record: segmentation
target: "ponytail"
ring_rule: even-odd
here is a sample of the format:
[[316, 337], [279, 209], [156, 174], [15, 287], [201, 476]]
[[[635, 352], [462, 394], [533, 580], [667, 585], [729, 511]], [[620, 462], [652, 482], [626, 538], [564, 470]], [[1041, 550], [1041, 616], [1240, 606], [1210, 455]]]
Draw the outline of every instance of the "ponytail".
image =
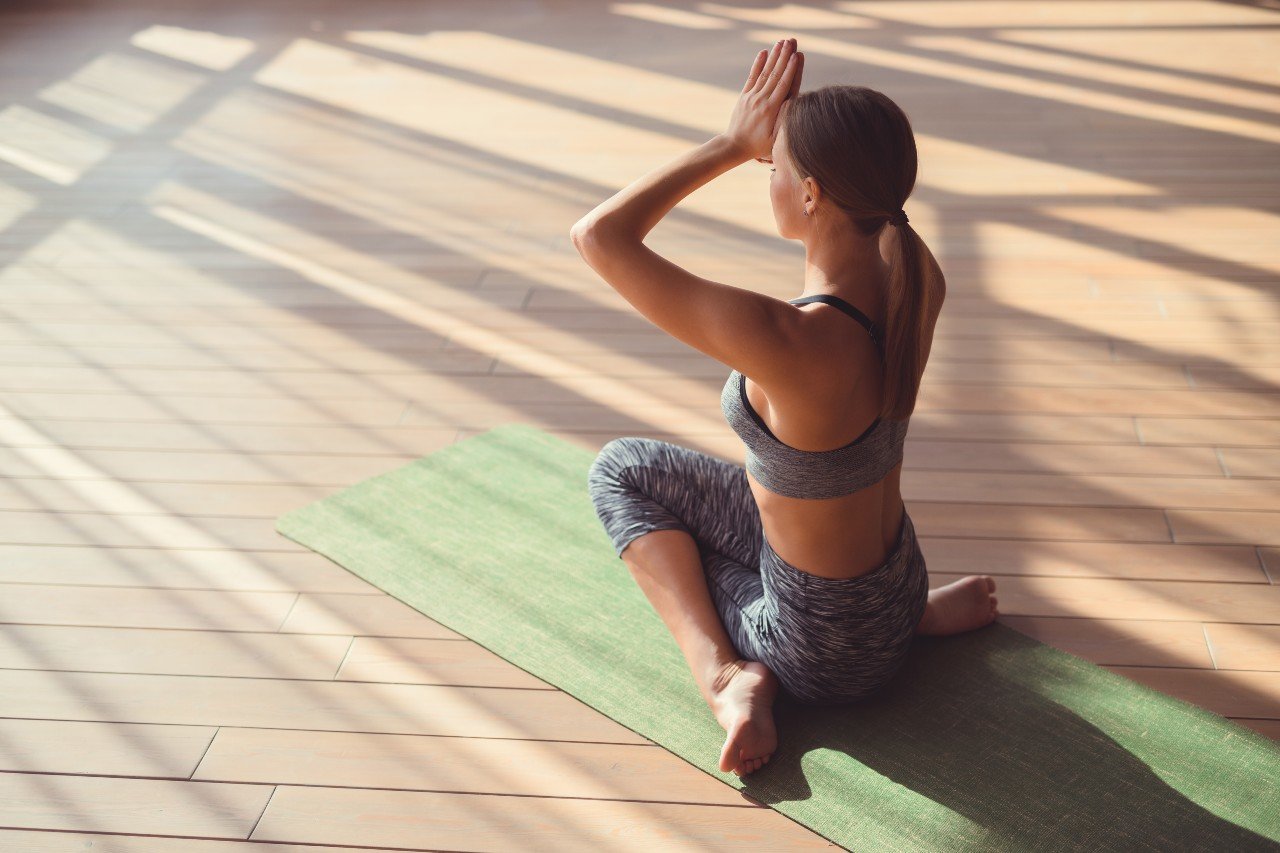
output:
[[922, 255], [922, 239], [909, 223], [905, 221], [895, 227], [897, 233], [890, 261], [891, 267], [887, 297], [884, 335], [883, 384], [883, 407], [881, 415], [885, 420], [906, 420], [914, 410], [927, 358], [928, 326], [932, 311]]

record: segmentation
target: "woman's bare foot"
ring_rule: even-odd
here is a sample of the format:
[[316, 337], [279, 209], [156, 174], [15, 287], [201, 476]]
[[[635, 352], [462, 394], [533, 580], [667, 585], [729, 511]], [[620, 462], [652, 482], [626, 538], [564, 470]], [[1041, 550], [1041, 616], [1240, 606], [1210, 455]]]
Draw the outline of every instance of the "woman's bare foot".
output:
[[995, 619], [998, 614], [994, 580], [990, 575], [968, 576], [949, 584], [929, 591], [927, 609], [916, 630], [916, 634], [931, 635], [948, 635], [969, 631], [985, 626]]
[[776, 676], [765, 664], [757, 661], [739, 660], [724, 668], [713, 679], [709, 703], [717, 720], [728, 733], [718, 765], [720, 770], [741, 776], [757, 770], [767, 762], [778, 745], [772, 708], [779, 686]]

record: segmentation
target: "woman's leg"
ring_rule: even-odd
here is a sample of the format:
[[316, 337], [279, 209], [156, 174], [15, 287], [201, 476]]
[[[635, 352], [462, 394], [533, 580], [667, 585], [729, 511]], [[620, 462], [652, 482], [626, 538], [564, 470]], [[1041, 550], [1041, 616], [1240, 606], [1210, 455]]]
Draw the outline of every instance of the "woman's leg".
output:
[[734, 646], [714, 605], [696, 541], [690, 534], [678, 529], [658, 529], [636, 537], [620, 556], [654, 609], [663, 620], [683, 653], [705, 700], [711, 704], [720, 684], [741, 658]]
[[759, 646], [760, 576], [752, 564], [759, 559], [759, 515], [742, 468], [707, 454], [652, 439], [625, 437], [605, 444], [589, 473], [589, 490], [599, 516], [618, 553], [678, 643], [703, 696], [729, 734], [721, 758], [721, 770], [743, 773], [758, 769], [777, 746], [770, 708], [777, 686], [773, 673], [752, 656]]
[[705, 697], [718, 673], [753, 650], [760, 594], [758, 569], [758, 512], [741, 467], [695, 450], [657, 440], [630, 436], [612, 440], [603, 447], [590, 469], [587, 483], [595, 509], [616, 550], [675, 637]]

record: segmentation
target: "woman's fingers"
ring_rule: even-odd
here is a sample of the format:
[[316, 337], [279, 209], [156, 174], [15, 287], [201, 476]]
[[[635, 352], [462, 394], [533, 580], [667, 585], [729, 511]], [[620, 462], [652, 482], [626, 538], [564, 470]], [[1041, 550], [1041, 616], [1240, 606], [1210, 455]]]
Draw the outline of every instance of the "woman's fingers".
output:
[[798, 51], [795, 55], [794, 66], [792, 70], [791, 86], [787, 97], [790, 98], [798, 96], [800, 91], [804, 62], [804, 54]]
[[747, 80], [742, 90], [744, 93], [751, 90], [755, 85], [760, 76], [769, 55], [767, 50], [761, 50], [757, 55], [749, 72]]
[[779, 60], [788, 46], [790, 40], [781, 40], [774, 45], [770, 51], [763, 69], [760, 74], [757, 86], [757, 90], [767, 95], [772, 91], [773, 86], [776, 82], [776, 72], [779, 65]]
[[803, 63], [803, 54], [796, 52], [791, 55], [780, 74], [775, 93], [781, 93], [781, 101], [798, 94], [801, 80]]
[[768, 71], [768, 78], [762, 90], [767, 96], [772, 96], [781, 82], [783, 76], [787, 69], [792, 63], [791, 58], [795, 53], [794, 39], [785, 39], [774, 57], [773, 62]]

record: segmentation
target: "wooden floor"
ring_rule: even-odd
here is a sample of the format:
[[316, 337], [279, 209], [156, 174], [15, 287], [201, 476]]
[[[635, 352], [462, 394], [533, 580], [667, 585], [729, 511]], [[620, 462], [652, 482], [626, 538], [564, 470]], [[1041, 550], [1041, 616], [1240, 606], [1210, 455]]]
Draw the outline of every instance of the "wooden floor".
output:
[[[7, 850], [215, 851], [374, 848], [425, 850], [782, 850], [826, 847], [828, 842], [274, 532], [277, 515], [499, 424], [527, 421], [592, 450], [619, 434], [662, 437], [742, 462], [742, 448], [718, 412], [726, 367], [664, 335], [596, 278], [568, 242], [569, 225], [620, 186], [722, 130], [755, 50], [794, 34], [807, 57], [805, 88], [855, 81], [891, 94], [914, 120], [921, 176], [906, 210], [947, 271], [950, 293], [907, 445], [903, 488], [936, 586], [979, 571], [996, 576], [1006, 625], [1280, 739], [1280, 89], [1280, 11], [1246, 3], [1174, 2], [727, 4], [90, 2], [10, 2], [0, 7], [0, 799], [0, 846]], [[787, 298], [801, 293], [801, 248], [775, 235], [765, 167], [750, 163], [698, 191], [652, 233], [649, 245], [696, 273]], [[531, 719], [528, 691], [546, 691], [557, 713]]]

